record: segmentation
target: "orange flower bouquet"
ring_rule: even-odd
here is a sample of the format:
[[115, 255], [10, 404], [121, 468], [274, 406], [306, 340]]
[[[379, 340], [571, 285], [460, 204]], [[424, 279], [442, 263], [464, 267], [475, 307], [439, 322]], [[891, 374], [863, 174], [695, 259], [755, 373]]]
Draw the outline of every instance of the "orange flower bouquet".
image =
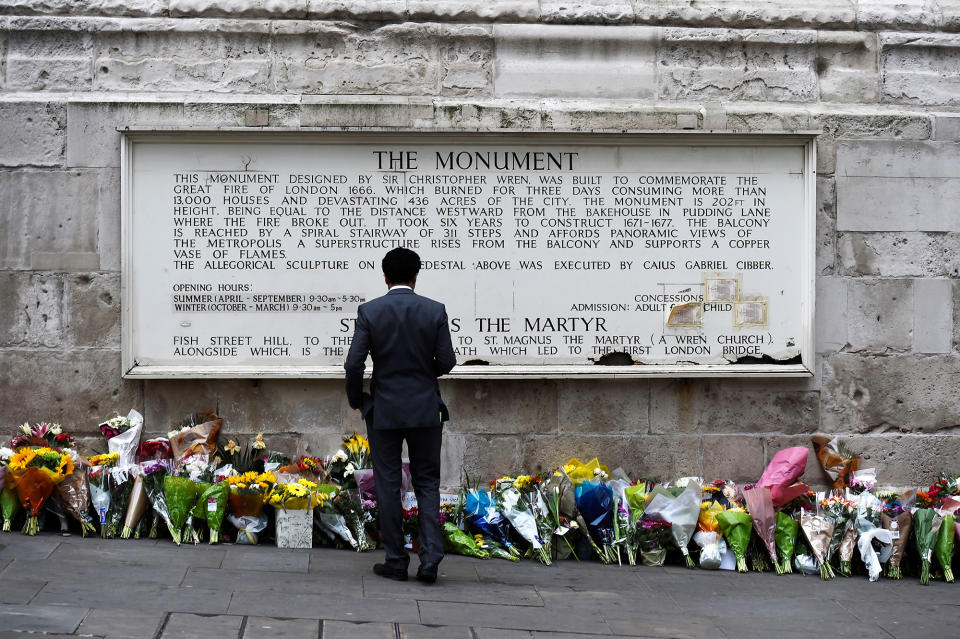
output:
[[69, 453], [46, 447], [35, 448], [31, 447], [22, 447], [10, 459], [8, 471], [14, 479], [19, 500], [21, 504], [27, 512], [27, 521], [22, 533], [35, 536], [39, 530], [38, 515], [43, 506], [58, 484], [74, 471], [74, 463]]

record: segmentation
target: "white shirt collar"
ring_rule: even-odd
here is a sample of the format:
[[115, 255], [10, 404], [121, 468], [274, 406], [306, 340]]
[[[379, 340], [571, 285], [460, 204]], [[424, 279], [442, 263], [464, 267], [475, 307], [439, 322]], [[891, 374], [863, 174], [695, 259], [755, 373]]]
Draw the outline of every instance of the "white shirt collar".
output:
[[393, 285], [388, 289], [391, 291], [395, 289], [404, 289], [413, 290], [410, 286], [406, 285]]

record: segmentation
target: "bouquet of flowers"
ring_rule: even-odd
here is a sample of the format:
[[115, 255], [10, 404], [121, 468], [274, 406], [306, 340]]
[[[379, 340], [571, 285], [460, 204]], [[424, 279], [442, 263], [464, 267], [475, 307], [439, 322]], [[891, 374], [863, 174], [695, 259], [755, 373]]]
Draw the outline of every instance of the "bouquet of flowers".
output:
[[792, 559], [794, 554], [796, 541], [799, 530], [799, 524], [796, 518], [785, 512], [781, 511], [776, 513], [775, 539], [777, 551], [781, 557], [779, 574], [792, 573]]
[[273, 486], [268, 498], [268, 503], [278, 509], [291, 510], [310, 510], [317, 506], [320, 500], [318, 484], [305, 479], [300, 479], [294, 483], [278, 483]]
[[366, 532], [366, 526], [369, 515], [363, 508], [360, 500], [348, 491], [340, 491], [332, 500], [335, 511], [340, 516], [356, 542], [355, 549], [359, 552], [373, 550], [374, 546]]
[[3, 531], [8, 532], [11, 530], [13, 517], [17, 514], [20, 507], [19, 501], [16, 495], [12, 475], [7, 480], [8, 470], [8, 464], [11, 457], [15, 455], [15, 451], [10, 448], [4, 447], [0, 449], [0, 472], [5, 480], [0, 488], [0, 513], [3, 519]]
[[758, 536], [763, 543], [766, 551], [769, 555], [777, 574], [782, 574], [782, 566], [777, 556], [776, 547], [776, 515], [773, 504], [770, 488], [759, 486], [755, 486], [742, 491], [745, 500]]
[[23, 532], [28, 535], [36, 535], [39, 531], [39, 513], [47, 499], [52, 495], [57, 485], [74, 470], [73, 459], [69, 453], [44, 446], [37, 448], [23, 446], [11, 457], [8, 464], [8, 471], [15, 481], [17, 494], [21, 504], [28, 513], [27, 521]]
[[107, 514], [107, 525], [106, 538], [114, 538], [121, 534], [125, 517], [139, 468], [135, 466], [128, 467], [117, 467], [110, 470], [111, 478], [110, 483], [111, 487], [110, 504]]
[[925, 585], [929, 584], [930, 576], [930, 568], [933, 552], [939, 530], [943, 522], [943, 518], [931, 507], [919, 507], [913, 514], [913, 526], [916, 548], [921, 560], [921, 568], [920, 583]]
[[239, 475], [233, 475], [227, 478], [230, 491], [229, 504], [231, 512], [238, 517], [259, 517], [270, 490], [277, 481], [277, 476], [271, 472], [259, 473], [255, 471], [249, 471]]
[[953, 582], [952, 562], [956, 533], [956, 512], [960, 506], [960, 500], [948, 496], [942, 500], [937, 512], [943, 519], [937, 538], [935, 548], [935, 555], [943, 570], [945, 581]]
[[737, 570], [742, 573], [747, 571], [746, 555], [752, 529], [752, 518], [742, 507], [735, 507], [723, 511], [717, 514], [718, 527], [737, 560]]
[[96, 531], [94, 524], [89, 512], [90, 502], [90, 491], [87, 472], [89, 465], [87, 461], [73, 450], [68, 450], [68, 454], [73, 458], [75, 471], [66, 477], [57, 487], [58, 493], [66, 509], [81, 525], [81, 532], [83, 536]]
[[816, 454], [822, 468], [832, 482], [832, 488], [841, 489], [848, 485], [853, 473], [858, 470], [861, 460], [859, 456], [852, 453], [841, 444], [838, 438], [832, 438], [822, 435], [814, 435], [811, 439]]
[[819, 567], [822, 579], [829, 579], [835, 576], [828, 560], [828, 552], [835, 526], [833, 519], [825, 515], [816, 515], [803, 511], [800, 516], [800, 525], [808, 544]]
[[198, 503], [205, 509], [204, 516], [210, 532], [209, 544], [219, 544], [222, 523], [226, 513], [230, 492], [229, 484], [225, 481], [220, 481], [209, 485], [199, 494]]
[[607, 471], [599, 467], [594, 469], [594, 479], [581, 481], [575, 484], [575, 497], [579, 523], [592, 548], [602, 562], [608, 564], [619, 559], [618, 535], [614, 528], [620, 524], [614, 517], [614, 501], [612, 488], [604, 482], [608, 477]]
[[166, 522], [168, 529], [173, 527], [170, 521], [169, 511], [164, 490], [164, 478], [170, 470], [170, 460], [155, 460], [141, 463], [141, 472], [143, 476], [144, 489], [153, 511], [153, 516], [149, 533], [151, 539], [157, 538], [160, 521]]
[[848, 577], [851, 575], [852, 556], [856, 543], [856, 533], [854, 524], [856, 517], [856, 504], [838, 495], [834, 494], [821, 501], [820, 505], [824, 512], [833, 519], [834, 528], [827, 554], [827, 561], [829, 561], [839, 549], [840, 558], [839, 571], [841, 575]]
[[22, 424], [17, 435], [11, 441], [10, 448], [17, 450], [23, 447], [29, 447], [42, 448], [47, 447], [56, 449], [65, 448], [73, 448], [75, 444], [73, 437], [69, 433], [65, 432], [60, 424], [43, 422], [34, 426], [27, 423]]
[[661, 493], [654, 496], [646, 508], [646, 513], [654, 514], [671, 523], [671, 533], [677, 546], [680, 550], [684, 557], [688, 568], [695, 568], [695, 564], [690, 556], [688, 547], [696, 527], [699, 518], [702, 489], [699, 481], [690, 481], [679, 496], [670, 498]]
[[473, 557], [480, 559], [491, 559], [491, 553], [485, 548], [482, 535], [477, 536], [479, 539], [470, 536], [458, 527], [451, 520], [446, 520], [441, 525], [444, 546], [446, 551], [456, 554]]
[[[576, 515], [575, 492], [571, 483], [566, 475], [558, 471], [545, 481], [539, 484], [539, 489], [542, 497], [547, 506], [550, 517], [550, 523], [553, 528], [552, 537], [563, 539], [567, 551], [563, 553], [554, 539], [551, 544], [558, 558], [566, 558], [570, 556], [580, 561], [569, 539], [579, 527], [575, 520]], [[629, 557], [633, 558], [633, 548], [629, 548]]]
[[173, 460], [172, 448], [169, 441], [164, 438], [144, 440], [139, 445], [137, 453], [137, 459], [139, 463], [156, 461]]
[[355, 434], [343, 440], [343, 447], [335, 453], [330, 463], [330, 476], [340, 485], [345, 488], [359, 488], [362, 495], [369, 497], [375, 496], [369, 442], [359, 434]]
[[122, 468], [136, 464], [136, 460], [143, 424], [143, 417], [137, 410], [130, 410], [126, 417], [117, 416], [100, 424], [99, 428], [107, 441], [109, 452], [115, 452], [119, 454], [118, 466]]
[[[334, 500], [338, 493], [320, 493], [318, 504], [314, 511], [314, 523], [332, 541], [341, 540], [347, 544], [350, 548], [359, 550], [359, 543], [347, 525], [346, 520], [335, 505]], [[411, 525], [416, 529], [416, 512], [411, 517], [408, 510], [404, 512], [404, 531]]]
[[180, 545], [184, 529], [187, 524], [197, 499], [198, 493], [198, 484], [186, 476], [166, 475], [163, 478], [163, 491], [168, 510], [168, 529], [175, 544]]
[[139, 536], [139, 531], [138, 524], [146, 511], [149, 501], [146, 493], [143, 475], [136, 466], [137, 470], [135, 474], [134, 484], [131, 490], [121, 532], [120, 537], [124, 539], [128, 539], [133, 535], [135, 527]]
[[296, 466], [301, 473], [308, 474], [313, 477], [316, 482], [320, 484], [327, 483], [330, 478], [330, 469], [333, 458], [325, 458], [301, 456], [296, 462]]
[[671, 538], [671, 524], [656, 516], [644, 513], [636, 523], [636, 539], [642, 563], [649, 566], [662, 566], [666, 557], [665, 547]]
[[809, 486], [798, 481], [805, 471], [808, 452], [807, 447], [793, 447], [778, 451], [773, 457], [762, 474], [756, 485], [769, 488], [774, 508], [778, 507], [809, 491]]
[[488, 491], [475, 489], [464, 492], [464, 516], [465, 522], [470, 531], [484, 539], [487, 546], [499, 546], [504, 550], [511, 560], [519, 559], [519, 552], [510, 540], [510, 524], [497, 509], [493, 499]]
[[901, 508], [897, 505], [888, 505], [888, 512], [881, 513], [881, 524], [883, 528], [891, 533], [892, 548], [887, 565], [887, 577], [894, 579], [902, 579], [902, 573], [900, 565], [906, 549], [912, 526], [913, 518], [911, 513]]
[[[878, 527], [869, 519], [862, 517], [858, 517], [855, 524], [859, 536], [857, 542], [861, 557], [868, 571], [868, 577], [870, 581], [877, 581], [881, 573], [881, 563], [887, 561], [892, 549], [892, 538], [891, 531]], [[879, 548], [879, 552], [874, 547], [875, 543]]]
[[544, 538], [544, 534], [551, 536], [553, 530], [549, 522], [548, 510], [539, 493], [532, 485], [534, 477], [521, 475], [516, 478], [510, 477], [502, 477], [494, 481], [496, 499], [499, 509], [517, 532], [529, 543], [533, 552], [540, 561], [547, 565], [551, 565], [550, 541]]
[[201, 454], [210, 455], [216, 452], [217, 446], [217, 436], [224, 420], [218, 417], [214, 412], [208, 411], [187, 416], [180, 424], [168, 433], [169, 440], [174, 458], [178, 462], [189, 455]]
[[112, 483], [110, 469], [115, 466], [119, 458], [118, 453], [110, 453], [93, 456], [89, 458], [88, 481], [91, 498], [91, 503], [99, 519], [101, 537], [106, 538], [108, 533], [107, 516], [111, 501], [111, 489]]

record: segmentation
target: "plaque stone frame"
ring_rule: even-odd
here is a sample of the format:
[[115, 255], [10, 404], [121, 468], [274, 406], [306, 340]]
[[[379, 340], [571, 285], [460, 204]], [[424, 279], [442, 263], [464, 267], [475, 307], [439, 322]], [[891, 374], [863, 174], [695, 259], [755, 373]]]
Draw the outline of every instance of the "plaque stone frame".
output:
[[274, 128], [253, 131], [249, 128], [121, 127], [121, 221], [122, 377], [136, 379], [189, 378], [343, 378], [342, 366], [237, 366], [196, 362], [184, 365], [158, 365], [140, 362], [139, 339], [133, 320], [136, 298], [131, 276], [135, 267], [133, 174], [139, 146], [155, 143], [214, 144], [303, 144], [306, 139], [325, 144], [375, 143], [415, 143], [458, 144], [502, 142], [598, 145], [695, 146], [778, 146], [799, 148], [803, 155], [803, 201], [799, 207], [803, 216], [800, 255], [801, 290], [797, 291], [802, 315], [797, 320], [798, 356], [784, 363], [768, 362], [716, 364], [668, 364], [600, 365], [593, 363], [570, 365], [499, 365], [457, 366], [447, 378], [460, 379], [483, 378], [517, 379], [528, 378], [591, 378], [812, 377], [815, 363], [815, 305], [816, 171], [816, 131], [729, 133], [694, 131], [530, 131], [510, 130], [466, 132], [461, 130], [413, 130], [389, 128]]

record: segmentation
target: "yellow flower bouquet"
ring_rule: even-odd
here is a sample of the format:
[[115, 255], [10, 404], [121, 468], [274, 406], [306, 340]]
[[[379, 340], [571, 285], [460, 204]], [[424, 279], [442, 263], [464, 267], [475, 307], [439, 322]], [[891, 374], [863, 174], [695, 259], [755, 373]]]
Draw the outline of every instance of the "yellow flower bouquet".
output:
[[22, 533], [35, 536], [39, 530], [38, 515], [46, 501], [60, 482], [74, 471], [74, 463], [70, 454], [47, 447], [22, 447], [9, 460], [8, 470], [14, 481], [18, 497], [28, 516]]
[[230, 490], [229, 504], [232, 513], [237, 517], [248, 516], [258, 517], [271, 490], [277, 482], [277, 476], [271, 472], [258, 473], [254, 471], [249, 471], [243, 474], [226, 477]]
[[300, 479], [294, 483], [278, 483], [274, 485], [268, 498], [268, 503], [276, 508], [286, 510], [311, 510], [320, 505], [330, 497], [330, 493], [325, 490], [318, 484], [305, 479]]

